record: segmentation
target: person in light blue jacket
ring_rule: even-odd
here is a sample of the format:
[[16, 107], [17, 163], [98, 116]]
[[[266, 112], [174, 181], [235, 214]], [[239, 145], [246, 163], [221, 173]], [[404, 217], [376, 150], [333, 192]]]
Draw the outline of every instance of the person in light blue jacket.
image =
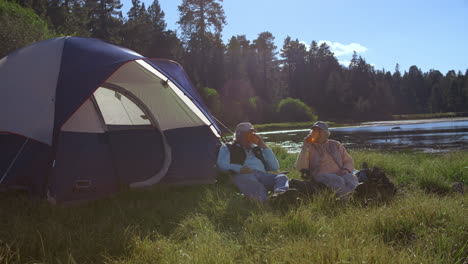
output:
[[217, 161], [218, 168], [222, 171], [227, 172], [229, 171], [233, 173], [233, 182], [245, 196], [253, 200], [266, 201], [268, 198], [268, 190], [272, 189], [274, 196], [284, 193], [289, 189], [288, 179], [287, 175], [271, 173], [268, 171], [277, 171], [279, 168], [279, 163], [271, 149], [266, 145], [261, 137], [255, 133], [255, 129], [251, 123], [239, 123], [236, 128], [234, 142], [227, 144], [223, 144], [220, 149]]

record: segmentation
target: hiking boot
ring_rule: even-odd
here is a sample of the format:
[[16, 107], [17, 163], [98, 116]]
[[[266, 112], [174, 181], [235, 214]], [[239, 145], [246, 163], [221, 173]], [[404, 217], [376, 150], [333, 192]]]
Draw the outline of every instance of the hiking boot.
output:
[[313, 181], [307, 180], [302, 180], [291, 179], [289, 182], [290, 189], [295, 189], [299, 192], [304, 195], [312, 195], [314, 194], [327, 187], [321, 183], [320, 183]]
[[285, 202], [291, 202], [295, 201], [299, 198], [300, 194], [300, 193], [297, 189], [291, 188], [290, 187], [287, 191], [281, 192], [277, 192], [272, 195], [271, 198], [273, 200], [276, 202], [278, 201]]

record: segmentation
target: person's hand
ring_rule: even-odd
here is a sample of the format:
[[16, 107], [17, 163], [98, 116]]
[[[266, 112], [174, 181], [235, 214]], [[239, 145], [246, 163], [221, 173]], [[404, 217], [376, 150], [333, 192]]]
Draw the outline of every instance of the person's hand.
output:
[[312, 132], [311, 132], [304, 138], [303, 143], [305, 144], [311, 142], [312, 134]]
[[247, 166], [243, 166], [240, 170], [240, 174], [249, 174], [255, 172]]
[[337, 175], [341, 176], [345, 176], [343, 175], [350, 173], [347, 169], [340, 169], [337, 174]]
[[256, 144], [263, 149], [265, 149], [267, 147], [263, 140], [263, 139], [260, 135], [256, 134], [252, 135], [255, 136], [257, 138], [257, 142]]

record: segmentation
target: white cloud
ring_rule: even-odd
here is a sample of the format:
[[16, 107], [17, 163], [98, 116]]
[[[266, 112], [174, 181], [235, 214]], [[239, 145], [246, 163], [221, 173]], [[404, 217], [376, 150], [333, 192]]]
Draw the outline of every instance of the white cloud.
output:
[[[351, 62], [352, 61], [346, 60], [340, 60], [337, 62], [343, 66], [348, 67], [349, 67], [349, 66]], [[375, 68], [375, 64], [368, 64], [371, 66]]]
[[321, 40], [317, 43], [320, 45], [325, 42], [329, 47], [330, 45], [330, 49], [335, 55], [336, 56], [340, 56], [344, 55], [351, 54], [355, 51], [358, 53], [363, 53], [367, 51], [368, 49], [360, 44], [356, 43], [344, 44], [337, 42], [333, 42], [325, 40]]
[[352, 61], [346, 60], [342, 60], [338, 61], [338, 63], [346, 67], [348, 67], [351, 62]]

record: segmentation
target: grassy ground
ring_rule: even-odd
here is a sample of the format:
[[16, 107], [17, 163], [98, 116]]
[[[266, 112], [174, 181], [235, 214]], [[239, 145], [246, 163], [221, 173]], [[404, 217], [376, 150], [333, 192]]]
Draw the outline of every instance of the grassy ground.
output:
[[271, 131], [289, 129], [301, 129], [310, 128], [314, 122], [315, 121], [311, 121], [307, 122], [299, 122], [279, 123], [258, 124], [254, 124], [256, 129], [261, 132], [262, 131]]
[[[361, 151], [351, 153], [358, 164], [366, 160], [370, 166], [377, 165], [384, 168], [393, 181], [399, 184], [398, 196], [391, 203], [363, 206], [357, 201], [344, 202], [336, 199], [331, 193], [325, 192], [294, 206], [287, 208], [251, 202], [245, 199], [230, 186], [220, 185], [171, 188], [158, 186], [150, 189], [122, 193], [110, 198], [71, 208], [64, 208], [22, 198], [12, 194], [1, 194], [0, 199], [0, 263], [464, 263], [468, 255], [467, 196], [451, 192], [449, 186], [452, 181], [468, 181], [468, 153], [434, 154], [388, 153]], [[291, 169], [295, 158], [280, 148], [275, 148], [283, 169], [289, 169], [291, 177], [298, 177], [298, 172]]]

